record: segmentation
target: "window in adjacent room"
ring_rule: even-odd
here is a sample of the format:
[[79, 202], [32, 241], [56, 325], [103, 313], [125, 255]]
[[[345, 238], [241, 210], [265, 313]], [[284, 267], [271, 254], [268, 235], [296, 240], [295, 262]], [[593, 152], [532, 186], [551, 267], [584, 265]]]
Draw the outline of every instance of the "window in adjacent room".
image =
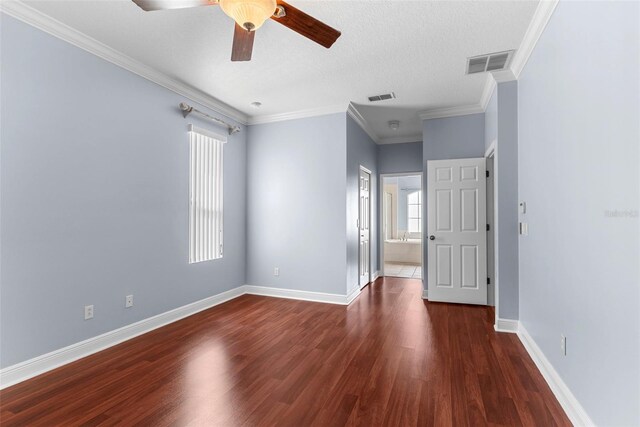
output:
[[189, 190], [190, 194], [189, 213], [189, 263], [194, 263], [222, 258], [223, 254], [223, 148], [226, 138], [196, 127], [189, 125], [190, 155]]
[[421, 191], [415, 191], [407, 195], [408, 215], [408, 233], [421, 233], [421, 213], [422, 209], [421, 204]]

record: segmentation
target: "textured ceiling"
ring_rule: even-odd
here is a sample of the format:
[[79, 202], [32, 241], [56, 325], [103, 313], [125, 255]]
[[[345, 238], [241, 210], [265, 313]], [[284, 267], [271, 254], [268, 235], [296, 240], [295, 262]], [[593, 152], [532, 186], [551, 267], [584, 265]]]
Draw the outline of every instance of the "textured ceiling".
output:
[[[479, 103], [486, 78], [485, 74], [468, 76], [464, 74], [466, 57], [485, 53], [518, 48], [537, 5], [537, 1], [346, 1], [288, 1], [293, 5], [341, 31], [342, 35], [331, 49], [326, 49], [270, 20], [256, 33], [252, 62], [230, 62], [233, 22], [216, 6], [164, 11], [144, 12], [129, 0], [77, 1], [26, 1], [30, 6], [155, 69], [206, 93], [250, 116], [262, 116], [346, 105], [351, 101], [380, 138], [401, 138], [421, 135], [421, 125], [417, 115], [419, 111]], [[397, 99], [372, 104], [367, 101], [367, 96], [395, 91]], [[392, 131], [387, 125], [388, 120], [401, 120], [400, 130]], [[250, 106], [255, 100], [263, 104], [259, 110]]]

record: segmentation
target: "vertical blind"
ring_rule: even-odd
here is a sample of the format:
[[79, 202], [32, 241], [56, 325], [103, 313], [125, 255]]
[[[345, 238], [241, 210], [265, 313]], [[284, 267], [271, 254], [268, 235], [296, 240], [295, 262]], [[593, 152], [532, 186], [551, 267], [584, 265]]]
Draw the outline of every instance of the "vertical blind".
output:
[[189, 263], [193, 263], [222, 258], [223, 250], [223, 148], [226, 138], [214, 134], [208, 131], [189, 125], [190, 151], [190, 193], [189, 216]]

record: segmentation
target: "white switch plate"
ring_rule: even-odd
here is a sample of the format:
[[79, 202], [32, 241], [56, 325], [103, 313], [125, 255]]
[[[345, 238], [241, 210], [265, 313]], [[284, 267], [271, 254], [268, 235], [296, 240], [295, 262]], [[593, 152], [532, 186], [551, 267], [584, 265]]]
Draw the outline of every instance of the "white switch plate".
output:
[[92, 305], [86, 305], [84, 309], [84, 319], [87, 320], [92, 319], [94, 316], [94, 306]]
[[519, 225], [520, 230], [519, 231], [521, 236], [527, 236], [528, 234], [528, 223], [521, 222]]
[[276, 267], [274, 269], [274, 276], [279, 276], [279, 269], [280, 268]]
[[563, 335], [561, 335], [561, 352], [563, 356], [565, 356], [567, 355], [566, 344], [566, 337]]
[[129, 308], [133, 306], [133, 295], [128, 295], [127, 297], [126, 295], [125, 306], [127, 308]]

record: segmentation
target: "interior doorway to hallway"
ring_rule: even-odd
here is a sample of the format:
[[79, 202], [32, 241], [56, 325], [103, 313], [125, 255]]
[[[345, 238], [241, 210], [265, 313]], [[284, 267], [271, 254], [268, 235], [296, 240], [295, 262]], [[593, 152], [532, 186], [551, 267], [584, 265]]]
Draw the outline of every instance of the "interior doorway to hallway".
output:
[[381, 176], [381, 210], [382, 238], [381, 257], [382, 275], [387, 276], [422, 279], [423, 275], [423, 251], [422, 247], [423, 207], [422, 173], [407, 173], [405, 174], [386, 174]]

